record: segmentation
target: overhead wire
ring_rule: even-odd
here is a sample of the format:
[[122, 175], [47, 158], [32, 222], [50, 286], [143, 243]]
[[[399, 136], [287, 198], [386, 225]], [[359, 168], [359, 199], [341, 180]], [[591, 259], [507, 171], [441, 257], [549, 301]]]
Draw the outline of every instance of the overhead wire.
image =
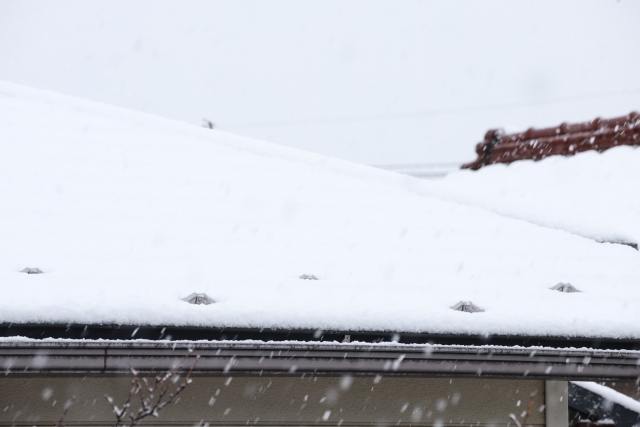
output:
[[245, 129], [267, 127], [278, 127], [333, 124], [391, 120], [426, 117], [440, 116], [490, 111], [513, 108], [520, 108], [547, 105], [551, 105], [569, 102], [582, 101], [640, 94], [640, 88], [629, 91], [621, 91], [559, 98], [530, 102], [525, 102], [498, 104], [481, 106], [461, 107], [427, 110], [399, 113], [376, 114], [314, 119], [280, 120], [260, 122], [252, 122], [220, 124], [218, 128], [227, 129]]

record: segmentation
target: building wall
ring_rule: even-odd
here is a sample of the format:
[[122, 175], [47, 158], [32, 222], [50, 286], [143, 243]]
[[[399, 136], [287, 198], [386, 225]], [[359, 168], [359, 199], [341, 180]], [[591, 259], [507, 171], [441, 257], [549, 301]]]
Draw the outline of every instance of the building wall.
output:
[[[418, 426], [461, 425], [477, 425], [506, 426], [510, 423], [509, 414], [519, 415], [526, 410], [530, 395], [534, 394], [533, 410], [528, 421], [530, 425], [544, 425], [545, 382], [536, 380], [507, 380], [395, 377], [290, 377], [195, 377], [192, 384], [180, 395], [180, 400], [163, 409], [159, 418], [152, 420], [153, 425], [256, 425], [368, 425], [372, 424]], [[105, 393], [114, 397], [115, 403], [121, 404], [126, 397], [130, 384], [130, 377], [87, 377], [83, 378], [57, 377], [38, 378], [9, 376], [0, 379], [0, 425], [53, 425], [60, 418], [66, 401], [74, 394], [78, 398], [66, 417], [66, 425], [111, 425], [115, 419], [105, 398]]]

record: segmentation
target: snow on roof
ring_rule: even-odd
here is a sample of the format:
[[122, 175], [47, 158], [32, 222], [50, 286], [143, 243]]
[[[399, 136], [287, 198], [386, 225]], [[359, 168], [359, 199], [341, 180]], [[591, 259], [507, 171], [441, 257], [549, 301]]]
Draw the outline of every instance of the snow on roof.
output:
[[609, 387], [594, 382], [582, 381], [572, 381], [573, 384], [588, 390], [603, 397], [606, 401], [620, 405], [630, 410], [640, 414], [640, 402], [632, 398]]
[[457, 171], [432, 184], [430, 194], [447, 200], [484, 208], [506, 217], [521, 219], [542, 226], [565, 231], [601, 242], [621, 242], [637, 245], [640, 241], [640, 191], [636, 188], [640, 180], [640, 147], [620, 146], [601, 153], [590, 151], [568, 157], [558, 156], [548, 157], [540, 161], [524, 160], [507, 165], [498, 164], [475, 171]]
[[[0, 83], [0, 134], [3, 140], [0, 161], [0, 287], [0, 323], [95, 323], [374, 330], [451, 333], [626, 337], [640, 338], [640, 265], [637, 252], [622, 245], [600, 244], [589, 239], [428, 196], [437, 193], [428, 181], [108, 106], [7, 83]], [[189, 304], [181, 299], [195, 293], [205, 293], [215, 304]], [[449, 308], [461, 301], [470, 301], [484, 312], [468, 313]], [[582, 292], [564, 293], [548, 289], [560, 282], [572, 284]], [[42, 269], [42, 274], [20, 273], [26, 267]], [[303, 274], [316, 276], [318, 280], [301, 280]]]

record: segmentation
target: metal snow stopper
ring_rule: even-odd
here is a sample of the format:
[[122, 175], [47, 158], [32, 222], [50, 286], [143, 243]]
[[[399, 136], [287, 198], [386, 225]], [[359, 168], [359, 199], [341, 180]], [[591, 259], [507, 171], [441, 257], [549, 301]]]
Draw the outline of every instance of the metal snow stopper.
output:
[[569, 293], [582, 292], [569, 283], [559, 283], [549, 289], [554, 290], [565, 293]]
[[299, 277], [299, 278], [305, 280], [318, 280], [317, 276], [304, 274]]
[[481, 308], [477, 306], [470, 301], [461, 301], [456, 304], [450, 308], [457, 311], [472, 313], [479, 312], [483, 312], [485, 311]]
[[181, 299], [191, 304], [199, 305], [203, 304], [207, 305], [217, 302], [204, 293], [193, 293], [188, 296], [184, 298]]
[[41, 274], [43, 273], [40, 269], [36, 268], [31, 268], [27, 267], [22, 270], [19, 272], [30, 274]]

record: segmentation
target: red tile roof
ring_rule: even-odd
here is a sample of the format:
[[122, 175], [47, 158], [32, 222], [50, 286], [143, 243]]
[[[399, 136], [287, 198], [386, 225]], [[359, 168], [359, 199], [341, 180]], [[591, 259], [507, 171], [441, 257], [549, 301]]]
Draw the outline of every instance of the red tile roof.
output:
[[493, 129], [488, 131], [483, 142], [477, 144], [476, 149], [478, 157], [475, 161], [462, 165], [462, 167], [476, 170], [484, 166], [495, 163], [510, 163], [514, 161], [527, 159], [538, 160], [554, 155], [573, 155], [579, 152], [594, 150], [601, 152], [618, 145], [640, 145], [640, 114], [632, 111], [629, 115], [610, 119], [603, 119], [597, 118], [591, 121], [573, 124], [564, 123], [556, 127], [537, 129], [531, 128], [524, 132], [505, 135], [501, 129]]

